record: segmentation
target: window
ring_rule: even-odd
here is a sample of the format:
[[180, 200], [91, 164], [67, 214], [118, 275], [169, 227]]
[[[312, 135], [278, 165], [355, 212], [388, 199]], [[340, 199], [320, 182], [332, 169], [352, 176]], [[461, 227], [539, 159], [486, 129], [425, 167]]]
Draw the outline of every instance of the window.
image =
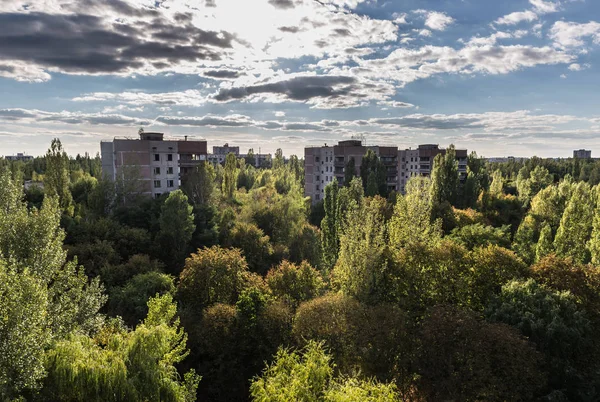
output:
[[158, 153], [154, 154], [154, 161], [160, 161], [160, 154], [156, 154]]
[[168, 167], [167, 170], [167, 174], [173, 174], [174, 172], [173, 167]]
[[168, 154], [167, 157], [167, 161], [172, 161], [173, 159], [173, 154]]
[[159, 197], [160, 199], [161, 193], [155, 193], [154, 196], [154, 198], [158, 199]]
[[319, 163], [318, 162], [320, 161], [319, 156], [315, 156], [315, 162]]
[[174, 181], [172, 180], [167, 180], [167, 187], [170, 188], [174, 187]]
[[154, 167], [154, 174], [156, 175], [160, 175], [161, 171], [160, 172], [160, 167]]
[[316, 194], [315, 198], [317, 201], [320, 200], [320, 194]]
[[159, 188], [161, 187], [161, 183], [160, 180], [154, 180], [154, 188]]

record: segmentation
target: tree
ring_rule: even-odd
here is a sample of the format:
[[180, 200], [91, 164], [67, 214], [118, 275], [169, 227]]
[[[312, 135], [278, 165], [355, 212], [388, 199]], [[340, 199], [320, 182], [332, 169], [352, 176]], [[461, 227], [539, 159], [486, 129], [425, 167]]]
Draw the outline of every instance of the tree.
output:
[[590, 252], [586, 244], [591, 235], [593, 226], [593, 210], [594, 206], [591, 194], [590, 186], [586, 183], [579, 183], [575, 189], [565, 209], [554, 242], [554, 247], [558, 256], [573, 257], [576, 261], [583, 262], [588, 262], [590, 259]]
[[223, 245], [240, 249], [244, 256], [250, 271], [264, 275], [271, 266], [273, 251], [269, 236], [266, 236], [262, 230], [252, 223], [236, 222], [224, 242]]
[[321, 241], [323, 257], [322, 258], [324, 266], [326, 272], [330, 270], [336, 263], [339, 250], [338, 217], [337, 211], [339, 186], [335, 177], [334, 177], [332, 182], [327, 185], [325, 189], [325, 194], [324, 205], [325, 215], [321, 223], [322, 240]]
[[458, 164], [456, 157], [456, 153], [454, 145], [450, 145], [444, 155], [439, 154], [434, 158], [431, 176], [431, 198], [434, 208], [441, 205], [445, 202], [455, 205], [459, 185]]
[[216, 175], [213, 167], [211, 163], [204, 161], [195, 167], [182, 178], [182, 189], [194, 205], [202, 205], [209, 204], [212, 198], [213, 193], [215, 189], [215, 181]]
[[421, 325], [420, 337], [422, 346], [416, 362], [419, 379], [417, 383], [418, 394], [425, 400], [434, 400], [479, 401], [534, 400], [545, 385], [545, 377], [542, 371], [541, 356], [529, 342], [519, 335], [517, 331], [507, 325], [486, 323], [471, 312], [441, 306], [433, 309]]
[[517, 190], [520, 198], [527, 207], [528, 204], [539, 191], [553, 183], [553, 177], [544, 166], [536, 166], [531, 173], [527, 167], [523, 167], [519, 172], [517, 179]]
[[108, 310], [111, 316], [121, 316], [127, 325], [134, 327], [145, 318], [148, 312], [147, 304], [151, 297], [158, 295], [171, 294], [175, 294], [175, 288], [173, 280], [171, 276], [155, 271], [152, 271], [136, 275], [120, 287], [114, 287], [109, 290], [109, 296]]
[[368, 196], [373, 196], [378, 194], [382, 196], [387, 196], [386, 173], [386, 167], [373, 150], [368, 149], [361, 162], [360, 173], [365, 194]]
[[61, 142], [58, 138], [52, 140], [51, 145], [46, 154], [47, 168], [44, 177], [44, 188], [47, 195], [51, 197], [54, 196], [58, 197], [61, 210], [68, 215], [73, 215], [74, 209], [72, 196], [69, 187], [70, 183], [69, 174], [69, 157], [63, 149]]
[[249, 165], [254, 167], [258, 167], [256, 161], [256, 157], [254, 153], [254, 149], [252, 148], [250, 148], [247, 153], [245, 159], [246, 165]]
[[278, 299], [285, 301], [293, 306], [297, 306], [302, 302], [312, 299], [320, 295], [325, 288], [325, 284], [319, 272], [311, 266], [307, 262], [303, 262], [299, 265], [294, 264], [287, 261], [283, 261], [276, 267], [271, 269], [266, 276], [266, 282], [274, 296]]
[[152, 298], [148, 303], [148, 315], [142, 324], [138, 325], [135, 331], [128, 332], [116, 322], [112, 326], [108, 326], [94, 339], [76, 334], [65, 340], [58, 342], [48, 354], [48, 374], [41, 396], [45, 400], [128, 401], [139, 401], [156, 400], [190, 402], [196, 399], [196, 388], [201, 378], [192, 370], [185, 374], [183, 382], [174, 366], [183, 360], [189, 352], [186, 348], [187, 335], [179, 325], [179, 319], [175, 318], [176, 308], [170, 295]]
[[409, 180], [406, 186], [406, 196], [398, 196], [394, 210], [393, 216], [389, 222], [388, 227], [390, 246], [396, 249], [400, 249], [411, 243], [418, 243], [432, 245], [439, 241], [442, 234], [440, 221], [432, 221], [432, 209], [430, 194], [430, 183], [428, 178], [416, 177]]
[[345, 186], [349, 186], [353, 178], [357, 175], [354, 157], [350, 157], [344, 168], [344, 184]]
[[486, 226], [480, 223], [477, 224], [469, 225], [453, 229], [451, 233], [448, 237], [470, 249], [477, 247], [488, 245], [496, 245], [504, 247], [510, 247], [510, 227], [507, 225], [497, 228], [490, 226]]
[[594, 210], [592, 225], [592, 230], [588, 244], [588, 248], [590, 253], [591, 259], [592, 264], [596, 265], [600, 265], [600, 204], [597, 203], [596, 207]]
[[548, 223], [545, 223], [541, 230], [539, 239], [537, 243], [536, 250], [536, 256], [535, 260], [539, 261], [547, 255], [553, 251], [553, 246], [552, 229]]
[[275, 159], [274, 157], [272, 169], [275, 170], [282, 169], [284, 166], [284, 160], [283, 153], [281, 148], [278, 148], [275, 153]]
[[196, 253], [192, 254], [186, 261], [184, 269], [181, 273], [178, 288], [178, 293], [183, 308], [188, 308], [199, 313], [203, 308], [216, 303], [232, 304], [236, 302], [239, 295], [251, 278], [248, 274], [247, 264], [239, 249], [224, 249], [215, 245], [214, 247], [201, 249]]
[[173, 271], [181, 264], [187, 255], [188, 251], [188, 247], [195, 229], [193, 208], [188, 202], [188, 197], [180, 190], [171, 192], [161, 208], [161, 213], [159, 219], [160, 231], [157, 237], [159, 246], [165, 256], [164, 261], [170, 266]]
[[222, 183], [222, 191], [225, 196], [229, 199], [233, 198], [236, 187], [237, 182], [237, 178], [239, 171], [237, 167], [237, 161], [236, 157], [233, 153], [229, 153], [226, 157]]
[[492, 182], [489, 189], [490, 194], [494, 195], [495, 196], [499, 196], [503, 194], [504, 178], [503, 180], [502, 172], [499, 170], [495, 170], [492, 176]]
[[332, 282], [345, 294], [353, 296], [362, 301], [377, 301], [385, 297], [386, 291], [384, 284], [387, 267], [387, 251], [385, 225], [382, 210], [386, 201], [378, 197], [371, 199], [367, 199], [360, 205], [352, 204], [348, 213], [340, 240], [340, 247], [339, 258], [332, 272]]
[[329, 402], [348, 401], [389, 402], [400, 400], [395, 385], [382, 384], [372, 381], [366, 381], [353, 377], [345, 379], [336, 377], [334, 373], [335, 364], [326, 352], [323, 344], [311, 342], [300, 352], [287, 350], [280, 348], [275, 357], [275, 361], [264, 370], [262, 376], [255, 378], [250, 387], [252, 400], [257, 402], [300, 401], [320, 401]]
[[578, 364], [590, 352], [592, 331], [587, 314], [578, 305], [574, 296], [567, 291], [553, 291], [531, 279], [526, 281], [512, 281], [503, 286], [499, 298], [490, 305], [486, 314], [490, 321], [501, 322], [514, 326], [537, 345], [538, 350], [544, 354], [550, 370], [550, 386], [556, 390], [565, 389], [569, 399], [581, 399], [586, 391], [577, 372]]
[[25, 390], [38, 390], [39, 382], [45, 375], [44, 362], [44, 350], [50, 343], [51, 333], [48, 329], [48, 298], [46, 286], [27, 271], [19, 273], [0, 260], [0, 351], [0, 400], [14, 400]]

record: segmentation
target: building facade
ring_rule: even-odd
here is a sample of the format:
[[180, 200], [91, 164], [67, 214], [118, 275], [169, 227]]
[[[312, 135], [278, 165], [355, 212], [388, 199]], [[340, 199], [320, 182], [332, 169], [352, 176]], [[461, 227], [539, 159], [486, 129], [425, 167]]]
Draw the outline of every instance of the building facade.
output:
[[[305, 148], [304, 162], [305, 166], [305, 195], [311, 197], [313, 204], [323, 200], [325, 196], [325, 188], [335, 177], [340, 186], [344, 186], [346, 164], [353, 158], [355, 162], [355, 173], [359, 175], [363, 157], [369, 149], [375, 153], [386, 168], [386, 182], [388, 191], [397, 191], [401, 193], [405, 193], [405, 187], [410, 178], [417, 176], [430, 177], [435, 156], [439, 154], [445, 155], [446, 150], [435, 144], [429, 144], [421, 145], [415, 149], [400, 150], [396, 147], [382, 146], [365, 146], [361, 140], [341, 141], [335, 146], [309, 147]], [[467, 174], [467, 150], [456, 150], [456, 158], [458, 162], [458, 170], [461, 181], [465, 179]]]
[[142, 194], [146, 194], [155, 197], [179, 189], [181, 184], [181, 177], [202, 161], [206, 161], [207, 151], [207, 143], [203, 140], [165, 140], [163, 133], [149, 133], [142, 132], [139, 139], [123, 138], [116, 138], [111, 141], [105, 141], [101, 142], [102, 171], [105, 176], [114, 181], [120, 178], [132, 178], [139, 182], [139, 190]]
[[584, 159], [591, 159], [592, 156], [591, 155], [592, 151], [590, 150], [581, 149], [579, 150], [574, 150], [573, 153], [573, 158]]
[[34, 157], [30, 155], [26, 155], [23, 153], [18, 153], [15, 155], [9, 155], [5, 156], [5, 159], [9, 161], [21, 161], [25, 162], [30, 161], [34, 159]]
[[324, 189], [335, 177], [340, 186], [344, 185], [346, 164], [354, 158], [356, 175], [359, 175], [363, 157], [370, 148], [380, 159], [386, 168], [386, 183], [389, 191], [397, 191], [398, 176], [397, 165], [398, 147], [368, 146], [363, 144], [361, 140], [345, 140], [333, 146], [311, 147], [305, 148], [304, 162], [305, 166], [305, 195], [311, 197], [313, 203], [323, 200], [325, 195]]
[[[445, 155], [446, 149], [440, 147], [436, 144], [424, 144], [415, 149], [402, 150], [398, 151], [398, 188], [400, 192], [404, 194], [406, 185], [411, 178], [417, 176], [430, 177], [435, 157], [439, 154]], [[458, 169], [460, 180], [466, 179], [467, 173], [467, 150], [456, 149], [456, 158], [458, 162]]]

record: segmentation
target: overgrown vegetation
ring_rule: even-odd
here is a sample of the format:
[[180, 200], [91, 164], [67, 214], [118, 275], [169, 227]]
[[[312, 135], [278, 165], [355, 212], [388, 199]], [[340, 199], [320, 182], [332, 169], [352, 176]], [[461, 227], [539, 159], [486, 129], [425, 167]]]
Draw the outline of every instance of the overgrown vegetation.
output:
[[[460, 179], [452, 148], [435, 159], [431, 178], [412, 178], [405, 195], [389, 194], [381, 182], [381, 162], [371, 153], [358, 170], [352, 160], [346, 167], [346, 186], [327, 185], [325, 202], [313, 206], [304, 196], [302, 160], [276, 153], [272, 169], [256, 168], [230, 154], [222, 167], [203, 163], [185, 177], [181, 189], [155, 200], [141, 195], [135, 169], [123, 172], [116, 184], [101, 176], [99, 158], [69, 158], [57, 139], [46, 156], [27, 163], [6, 163], [0, 179], [0, 399], [80, 401], [244, 401], [416, 401], [600, 400], [600, 345], [596, 340], [600, 319], [600, 177], [598, 163], [577, 160], [549, 161], [540, 159], [491, 165], [472, 154], [468, 159], [468, 176]], [[23, 180], [42, 182], [23, 191]]]

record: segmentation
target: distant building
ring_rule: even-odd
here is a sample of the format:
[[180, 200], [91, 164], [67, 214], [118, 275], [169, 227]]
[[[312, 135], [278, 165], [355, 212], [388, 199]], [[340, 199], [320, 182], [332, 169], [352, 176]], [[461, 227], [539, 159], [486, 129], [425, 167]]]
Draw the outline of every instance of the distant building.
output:
[[[341, 141], [335, 146], [306, 147], [304, 159], [305, 167], [305, 195], [311, 198], [313, 203], [323, 200], [325, 196], [324, 188], [335, 178], [340, 186], [344, 185], [346, 163], [354, 157], [356, 174], [359, 174], [363, 156], [370, 149], [374, 151], [386, 167], [386, 182], [388, 191], [397, 191], [404, 193], [406, 184], [411, 177], [420, 176], [430, 176], [434, 157], [439, 154], [445, 154], [446, 150], [432, 144], [422, 145], [416, 149], [400, 150], [396, 147], [384, 146], [364, 146], [361, 140]], [[458, 171], [462, 181], [467, 176], [467, 150], [456, 150], [456, 158], [458, 162]]]
[[527, 160], [530, 158], [520, 157], [509, 156], [507, 157], [498, 157], [486, 158], [486, 161], [490, 163], [498, 163], [517, 162], [522, 162]]
[[345, 140], [333, 146], [311, 147], [305, 148], [304, 162], [305, 166], [305, 195], [311, 197], [313, 204], [325, 198], [324, 188], [335, 178], [340, 186], [344, 185], [346, 164], [353, 158], [355, 162], [355, 171], [358, 176], [363, 157], [370, 148], [381, 160], [387, 168], [386, 182], [389, 191], [397, 191], [397, 165], [398, 147], [370, 146], [363, 145], [362, 140]]
[[[445, 155], [447, 149], [441, 148], [436, 144], [426, 144], [424, 145], [419, 145], [417, 149], [398, 150], [398, 162], [399, 182], [398, 188], [401, 193], [405, 193], [405, 187], [411, 177], [419, 176], [430, 177], [435, 157], [439, 154]], [[458, 162], [458, 170], [461, 181], [465, 179], [467, 174], [467, 150], [456, 149], [456, 158]]]
[[[219, 164], [224, 165], [226, 158], [229, 153], [233, 153], [237, 158], [241, 158], [248, 159], [248, 154], [240, 154], [239, 150], [239, 146], [230, 146], [227, 142], [222, 146], [213, 146], [213, 153], [207, 155], [207, 160], [214, 164]], [[253, 154], [253, 161], [252, 166], [259, 168], [267, 168], [271, 167], [271, 154], [262, 154]]]
[[24, 153], [18, 153], [15, 155], [9, 155], [5, 156], [5, 159], [11, 161], [21, 161], [25, 162], [30, 161], [34, 159], [34, 157], [29, 155], [25, 155]]
[[573, 153], [573, 158], [584, 159], [591, 159], [591, 150], [579, 149], [581, 150], [574, 150]]
[[213, 153], [208, 155], [208, 160], [214, 164], [224, 164], [226, 158], [229, 153], [233, 153], [237, 157], [239, 157], [239, 146], [230, 146], [227, 142], [222, 146], [213, 146]]
[[164, 193], [174, 191], [180, 187], [182, 177], [207, 157], [207, 142], [203, 140], [173, 140], [164, 140], [164, 133], [140, 132], [139, 139], [125, 138], [116, 138], [111, 141], [101, 141], [102, 167], [102, 173], [112, 180], [116, 180], [119, 174], [125, 174], [126, 167], [134, 169], [142, 183], [142, 193], [157, 197]]

